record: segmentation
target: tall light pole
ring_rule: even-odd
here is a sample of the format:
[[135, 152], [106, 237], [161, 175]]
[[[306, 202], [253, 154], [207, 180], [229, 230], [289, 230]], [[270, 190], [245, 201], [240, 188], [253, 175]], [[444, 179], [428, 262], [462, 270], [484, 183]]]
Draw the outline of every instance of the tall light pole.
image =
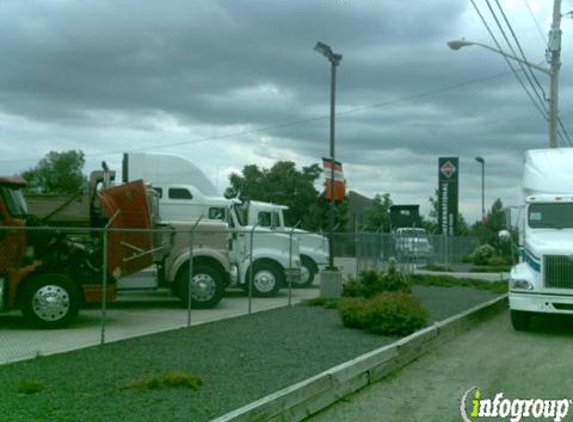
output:
[[558, 99], [558, 90], [559, 84], [558, 80], [560, 67], [561, 35], [560, 23], [563, 15], [561, 13], [561, 0], [554, 0], [553, 19], [551, 29], [549, 33], [546, 53], [550, 67], [546, 68], [527, 61], [482, 43], [463, 40], [455, 40], [447, 43], [452, 50], [458, 50], [464, 47], [473, 45], [481, 47], [501, 55], [508, 59], [516, 61], [546, 74], [550, 76], [550, 92], [548, 100], [548, 118], [549, 148], [557, 148]]
[[483, 157], [479, 156], [478, 156], [474, 158], [477, 162], [481, 164], [482, 175], [481, 180], [481, 194], [482, 214], [482, 223], [484, 222], [485, 218], [485, 161]]
[[336, 84], [336, 68], [342, 59], [342, 55], [334, 53], [331, 48], [331, 47], [321, 42], [317, 42], [314, 48], [314, 50], [322, 54], [328, 59], [331, 64], [331, 90], [330, 113], [330, 148], [331, 168], [330, 198], [329, 221], [329, 231], [330, 235], [329, 250], [329, 268], [334, 269], [333, 245], [334, 235], [334, 218], [335, 214], [334, 203], [334, 176], [335, 154], [335, 106]]

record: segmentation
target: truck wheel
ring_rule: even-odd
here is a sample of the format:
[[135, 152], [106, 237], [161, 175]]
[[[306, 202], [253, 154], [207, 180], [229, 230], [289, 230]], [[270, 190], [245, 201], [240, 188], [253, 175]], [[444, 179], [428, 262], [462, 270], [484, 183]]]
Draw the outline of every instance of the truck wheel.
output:
[[301, 279], [297, 282], [293, 283], [293, 287], [307, 287], [312, 285], [315, 276], [317, 272], [317, 268], [313, 261], [309, 258], [304, 255], [301, 259]]
[[510, 316], [512, 325], [515, 330], [519, 331], [523, 331], [527, 330], [530, 326], [531, 318], [532, 314], [528, 312], [520, 311], [510, 310]]
[[24, 288], [22, 298], [22, 311], [23, 315], [30, 325], [36, 328], [52, 329], [66, 326], [76, 317], [79, 311], [82, 298], [82, 294], [79, 286], [68, 277], [62, 274], [54, 273], [46, 273], [34, 277]]
[[[224, 287], [223, 277], [218, 270], [208, 265], [202, 264], [198, 264], [193, 267], [192, 290], [191, 295], [192, 307], [196, 309], [207, 309], [215, 307], [222, 299], [224, 292]], [[189, 266], [179, 271], [176, 282], [178, 291], [176, 295], [181, 299], [184, 306], [187, 306], [189, 291]]]
[[[275, 264], [267, 262], [255, 262], [254, 265], [253, 288], [253, 295], [257, 297], [272, 297], [276, 296], [284, 280], [284, 276], [281, 269]], [[248, 285], [251, 281], [250, 270], [247, 275], [246, 286], [248, 292]]]

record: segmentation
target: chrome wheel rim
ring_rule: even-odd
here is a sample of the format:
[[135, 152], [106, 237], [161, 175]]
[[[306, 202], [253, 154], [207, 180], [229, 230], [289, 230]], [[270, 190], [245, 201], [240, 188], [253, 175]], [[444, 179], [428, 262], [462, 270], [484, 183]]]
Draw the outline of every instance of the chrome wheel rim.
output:
[[70, 307], [70, 297], [67, 290], [57, 285], [46, 285], [37, 290], [32, 299], [32, 309], [35, 315], [42, 320], [47, 321], [57, 321], [63, 318], [68, 314]]
[[271, 271], [267, 270], [262, 270], [255, 273], [254, 279], [254, 284], [257, 291], [264, 293], [269, 293], [274, 289], [276, 284], [276, 280], [274, 275]]
[[212, 277], [207, 274], [198, 274], [193, 276], [192, 281], [192, 293], [191, 295], [192, 299], [201, 302], [206, 302], [213, 298], [216, 292], [216, 282]]

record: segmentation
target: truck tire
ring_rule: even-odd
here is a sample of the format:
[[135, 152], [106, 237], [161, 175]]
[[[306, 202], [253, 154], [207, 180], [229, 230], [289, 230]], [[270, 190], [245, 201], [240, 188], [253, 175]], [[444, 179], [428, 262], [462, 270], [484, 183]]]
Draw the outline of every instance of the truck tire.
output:
[[82, 295], [80, 287], [67, 276], [59, 273], [45, 273], [34, 277], [25, 285], [21, 298], [22, 312], [24, 317], [32, 327], [36, 328], [49, 329], [61, 328], [67, 326], [78, 314], [82, 300]]
[[529, 329], [531, 321], [532, 314], [529, 312], [510, 310], [510, 315], [511, 323], [514, 329], [518, 331], [525, 331]]
[[[223, 296], [225, 287], [222, 274], [217, 269], [205, 264], [194, 265], [192, 283], [193, 285], [191, 297], [192, 303], [192, 308], [199, 309], [207, 309], [215, 307], [221, 300]], [[186, 307], [188, 302], [189, 288], [189, 267], [187, 266], [178, 272], [176, 279], [176, 296], [182, 300], [182, 305]]]
[[301, 277], [299, 282], [293, 283], [293, 287], [306, 287], [311, 286], [313, 282], [317, 271], [317, 267], [313, 260], [306, 256], [301, 256]]
[[[284, 281], [284, 274], [281, 268], [275, 263], [262, 261], [262, 262], [254, 262], [253, 290], [252, 291], [254, 296], [259, 297], [273, 297], [277, 295]], [[247, 275], [246, 285], [246, 289], [248, 292], [248, 287], [251, 280], [250, 270]]]

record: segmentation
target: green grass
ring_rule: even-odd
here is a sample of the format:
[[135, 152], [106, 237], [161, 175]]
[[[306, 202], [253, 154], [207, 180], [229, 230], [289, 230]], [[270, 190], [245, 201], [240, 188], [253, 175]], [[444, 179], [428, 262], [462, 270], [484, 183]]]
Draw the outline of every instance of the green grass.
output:
[[337, 308], [340, 301], [340, 298], [317, 297], [315, 298], [309, 299], [304, 302], [307, 306], [316, 307], [322, 307], [326, 309], [335, 309]]
[[452, 287], [468, 287], [477, 289], [490, 291], [494, 293], [501, 293], [499, 294], [507, 293], [508, 289], [508, 285], [507, 281], [490, 281], [462, 278], [456, 278], [451, 276], [439, 275], [426, 275], [417, 274], [409, 276], [412, 284], [427, 286]]
[[502, 265], [500, 266], [477, 266], [470, 268], [469, 272], [480, 273], [493, 273], [504, 272], [508, 272], [512, 269], [510, 265]]
[[427, 271], [442, 272], [452, 272], [451, 268], [439, 265], [432, 264], [428, 264], [423, 266], [419, 267], [419, 269]]
[[148, 389], [150, 390], [172, 388], [188, 388], [194, 390], [198, 390], [202, 383], [202, 379], [194, 374], [175, 372], [167, 372], [156, 376], [150, 376], [130, 382], [120, 388], [125, 389], [130, 389], [139, 390]]
[[19, 394], [30, 395], [35, 394], [41, 392], [47, 388], [44, 383], [40, 381], [36, 380], [26, 380], [19, 383], [15, 391]]

